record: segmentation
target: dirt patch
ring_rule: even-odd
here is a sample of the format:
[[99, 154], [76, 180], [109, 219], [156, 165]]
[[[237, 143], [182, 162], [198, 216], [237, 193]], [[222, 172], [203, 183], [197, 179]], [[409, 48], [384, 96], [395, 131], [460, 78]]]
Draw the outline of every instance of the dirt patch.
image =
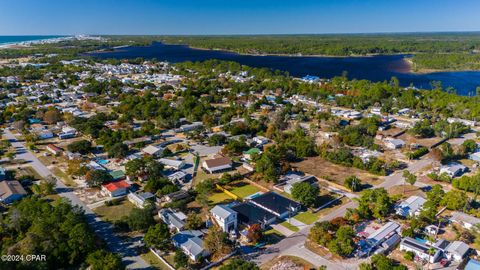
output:
[[358, 177], [364, 184], [369, 184], [374, 185], [378, 184], [382, 182], [384, 177], [382, 176], [377, 176], [356, 168], [350, 167], [346, 167], [339, 165], [333, 163], [325, 160], [320, 157], [312, 157], [304, 160], [300, 162], [291, 164], [292, 166], [300, 171], [310, 174], [315, 175], [316, 177], [332, 181], [338, 184], [343, 185], [345, 179], [350, 176], [354, 175]]
[[261, 270], [300, 270], [316, 268], [314, 266], [303, 259], [298, 257], [292, 256], [281, 256], [261, 266]]
[[389, 195], [399, 195], [403, 198], [407, 198], [414, 195], [426, 198], [425, 193], [418, 187], [407, 184], [405, 185], [400, 185], [392, 187], [388, 190]]
[[441, 141], [443, 139], [439, 137], [425, 138], [418, 138], [406, 132], [397, 138], [403, 140], [407, 145], [414, 144], [418, 144], [428, 148], [433, 145]]

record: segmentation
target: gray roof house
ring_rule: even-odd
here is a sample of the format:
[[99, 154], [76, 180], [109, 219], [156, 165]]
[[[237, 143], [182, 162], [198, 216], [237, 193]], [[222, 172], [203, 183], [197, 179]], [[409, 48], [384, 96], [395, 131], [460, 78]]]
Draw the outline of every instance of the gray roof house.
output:
[[461, 262], [466, 256], [470, 250], [470, 247], [465, 243], [461, 241], [455, 241], [451, 243], [445, 248], [445, 254], [448, 259], [453, 260], [457, 262]]
[[173, 229], [177, 231], [181, 231], [184, 227], [187, 216], [183, 213], [181, 212], [177, 212], [169, 208], [164, 208], [160, 210], [159, 209], [158, 214], [161, 220], [165, 222], [169, 227], [169, 228]]
[[7, 204], [9, 204], [21, 199], [22, 198], [27, 195], [27, 193], [20, 183], [17, 181], [1, 181], [0, 184], [0, 202]]
[[452, 222], [460, 224], [463, 227], [467, 229], [471, 229], [474, 226], [478, 224], [480, 224], [480, 219], [462, 212], [456, 211], [454, 212], [453, 212], [451, 217], [450, 220]]
[[420, 210], [423, 205], [426, 201], [424, 198], [417, 196], [410, 196], [409, 198], [403, 201], [395, 207], [396, 213], [401, 216], [405, 217], [412, 216], [416, 215]]
[[237, 212], [236, 212], [227, 206], [225, 205], [217, 205], [211, 209], [210, 212], [217, 224], [221, 227], [224, 232], [228, 232], [235, 231], [237, 228]]
[[181, 248], [184, 253], [191, 259], [194, 261], [200, 260], [199, 259], [208, 255], [208, 251], [204, 249], [203, 242], [201, 238], [204, 234], [200, 231], [196, 230], [184, 230], [186, 231], [181, 231], [173, 236], [172, 241], [175, 246]]

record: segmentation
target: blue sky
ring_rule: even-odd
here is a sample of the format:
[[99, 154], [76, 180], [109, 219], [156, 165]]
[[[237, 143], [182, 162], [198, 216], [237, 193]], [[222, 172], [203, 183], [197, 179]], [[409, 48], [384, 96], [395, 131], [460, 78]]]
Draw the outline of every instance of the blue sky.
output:
[[480, 31], [480, 1], [474, 0], [339, 0], [294, 0], [156, 0], [0, 0], [0, 35], [94, 34], [285, 34], [312, 33], [359, 33], [382, 32], [468, 31]]

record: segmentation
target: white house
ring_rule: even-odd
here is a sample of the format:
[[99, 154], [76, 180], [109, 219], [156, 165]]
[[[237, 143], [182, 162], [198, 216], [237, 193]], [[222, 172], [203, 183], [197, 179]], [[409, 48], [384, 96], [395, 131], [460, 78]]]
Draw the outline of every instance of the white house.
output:
[[141, 150], [143, 153], [152, 156], [157, 157], [162, 155], [164, 150], [162, 147], [153, 145], [149, 145]]
[[201, 238], [204, 234], [200, 231], [194, 230], [190, 230], [186, 231], [181, 231], [172, 237], [172, 241], [175, 246], [182, 249], [182, 250], [191, 260], [196, 261], [204, 257], [208, 256], [209, 252], [204, 248], [203, 241]]
[[404, 141], [400, 139], [391, 138], [388, 138], [384, 139], [384, 141], [385, 146], [389, 149], [396, 149], [401, 148], [405, 146], [405, 142]]
[[459, 224], [463, 227], [467, 229], [470, 229], [474, 227], [475, 225], [480, 224], [480, 219], [470, 215], [466, 214], [462, 212], [454, 211], [456, 212], [453, 212], [451, 217], [450, 220], [451, 222]]
[[170, 229], [174, 229], [178, 232], [182, 230], [185, 224], [187, 217], [184, 213], [179, 211], [175, 211], [169, 208], [163, 208], [157, 212], [161, 220], [165, 222], [165, 224], [167, 224]]
[[455, 177], [460, 176], [468, 170], [469, 169], [465, 166], [459, 163], [451, 163], [446, 165], [445, 165], [440, 168], [440, 174], [446, 173], [447, 175], [451, 177]]
[[136, 193], [129, 193], [127, 196], [128, 200], [136, 206], [143, 209], [149, 202], [153, 202], [155, 199], [155, 195], [149, 192], [138, 192]]
[[101, 189], [104, 194], [110, 196], [110, 197], [114, 197], [126, 195], [129, 188], [130, 188], [130, 184], [122, 180], [123, 181], [112, 182], [107, 184], [103, 184]]
[[409, 198], [403, 201], [395, 207], [396, 213], [401, 216], [405, 217], [414, 216], [418, 214], [420, 212], [421, 208], [426, 201], [424, 198], [417, 196], [410, 196]]
[[166, 167], [168, 168], [172, 168], [176, 170], [179, 170], [185, 166], [185, 162], [182, 160], [176, 160], [164, 158], [160, 158], [158, 161]]
[[452, 260], [457, 262], [461, 262], [467, 255], [470, 250], [470, 247], [465, 243], [461, 241], [456, 241], [452, 242], [446, 247], [445, 252], [445, 256], [450, 260]]
[[236, 231], [237, 227], [237, 214], [235, 211], [224, 205], [216, 205], [215, 207], [210, 210], [210, 212], [212, 216], [220, 227], [221, 227], [224, 232], [227, 232]]
[[220, 158], [216, 158], [204, 161], [202, 164], [202, 166], [206, 171], [210, 173], [214, 173], [219, 172], [224, 170], [228, 170], [232, 168], [232, 162], [230, 158], [226, 157], [218, 157]]
[[[435, 263], [439, 258], [441, 254], [441, 251], [433, 247], [429, 246], [410, 237], [407, 237], [403, 238], [400, 244], [400, 250], [403, 251], [410, 251], [420, 258], [428, 261], [431, 263]], [[429, 250], [433, 248], [434, 252], [430, 255]]]

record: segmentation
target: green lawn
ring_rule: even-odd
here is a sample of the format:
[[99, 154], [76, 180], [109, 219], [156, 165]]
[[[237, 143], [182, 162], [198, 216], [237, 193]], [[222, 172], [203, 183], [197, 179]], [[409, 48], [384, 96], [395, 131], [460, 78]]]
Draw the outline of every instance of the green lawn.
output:
[[17, 169], [17, 177], [21, 176], [25, 176], [28, 175], [33, 176], [36, 180], [40, 180], [43, 179], [34, 168], [30, 166], [25, 166], [27, 167], [20, 167], [20, 169]]
[[224, 202], [226, 203], [231, 201], [234, 199], [223, 192], [217, 192], [213, 194], [208, 198], [210, 206], [211, 205], [215, 205]]
[[129, 215], [131, 211], [135, 207], [132, 203], [125, 199], [120, 204], [116, 205], [109, 206], [105, 205], [98, 207], [97, 207], [92, 210], [102, 218], [102, 219], [107, 220], [113, 221], [118, 220], [125, 216]]
[[295, 226], [290, 224], [288, 221], [285, 221], [279, 224], [287, 228], [292, 231], [296, 232], [299, 231], [299, 228]]
[[253, 185], [249, 184], [238, 187], [235, 187], [229, 191], [241, 198], [245, 198], [262, 190]]
[[142, 258], [150, 264], [151, 264], [153, 268], [161, 270], [170, 270], [170, 268], [164, 263], [154, 254], [151, 252], [147, 252], [149, 253], [141, 254], [141, 256]]
[[298, 215], [294, 216], [294, 218], [301, 222], [302, 222], [308, 225], [311, 224], [312, 224], [318, 220], [319, 216], [315, 214], [308, 211], [300, 213]]
[[60, 179], [65, 185], [70, 186], [76, 186], [75, 181], [74, 183], [73, 179], [60, 169], [58, 167], [55, 167], [51, 168], [52, 173], [56, 176], [60, 178]]

